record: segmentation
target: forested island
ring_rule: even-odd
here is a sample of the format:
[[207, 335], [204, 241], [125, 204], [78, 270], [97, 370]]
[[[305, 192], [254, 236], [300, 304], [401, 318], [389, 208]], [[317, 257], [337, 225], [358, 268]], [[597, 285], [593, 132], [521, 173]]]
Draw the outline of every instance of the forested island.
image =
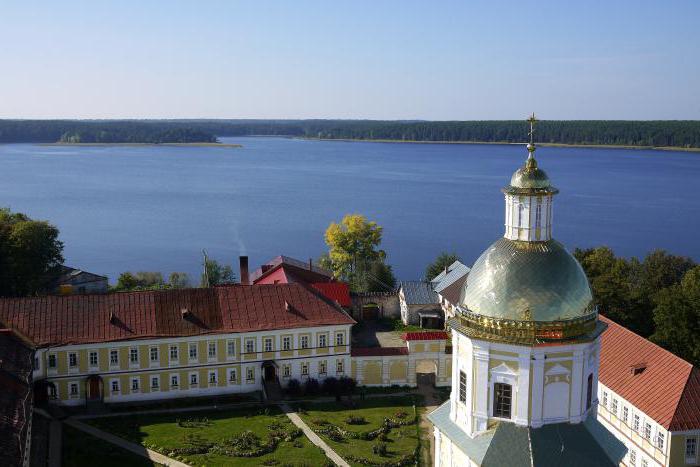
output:
[[[319, 139], [436, 142], [520, 143], [524, 141], [526, 133], [525, 121], [389, 121], [367, 120], [0, 120], [0, 143], [155, 143], [215, 143], [220, 136], [284, 136]], [[698, 149], [700, 145], [700, 121], [545, 121], [539, 122], [535, 141], [543, 144], [590, 145]]]

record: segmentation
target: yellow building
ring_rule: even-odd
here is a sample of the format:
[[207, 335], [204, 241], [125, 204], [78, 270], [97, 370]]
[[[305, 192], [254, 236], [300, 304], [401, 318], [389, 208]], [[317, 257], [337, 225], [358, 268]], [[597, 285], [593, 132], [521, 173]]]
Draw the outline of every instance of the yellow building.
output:
[[265, 382], [284, 385], [291, 379], [342, 377], [350, 374], [350, 329], [354, 321], [338, 306], [313, 289], [300, 284], [278, 284], [274, 285], [237, 285], [200, 289], [129, 292], [97, 295], [57, 296], [0, 300], [0, 322], [28, 336], [37, 346], [33, 380], [42, 381], [50, 398], [57, 403], [68, 405], [83, 404], [87, 401], [119, 402], [257, 391], [264, 388]]

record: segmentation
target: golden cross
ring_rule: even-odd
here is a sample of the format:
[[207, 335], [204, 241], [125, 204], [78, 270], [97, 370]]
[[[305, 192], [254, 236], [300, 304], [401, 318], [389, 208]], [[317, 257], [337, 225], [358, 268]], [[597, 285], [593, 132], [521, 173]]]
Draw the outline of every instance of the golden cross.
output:
[[533, 144], [534, 132], [534, 127], [535, 125], [538, 121], [535, 116], [534, 111], [532, 114], [527, 120], [530, 124], [530, 129], [529, 133], [530, 139], [530, 144]]

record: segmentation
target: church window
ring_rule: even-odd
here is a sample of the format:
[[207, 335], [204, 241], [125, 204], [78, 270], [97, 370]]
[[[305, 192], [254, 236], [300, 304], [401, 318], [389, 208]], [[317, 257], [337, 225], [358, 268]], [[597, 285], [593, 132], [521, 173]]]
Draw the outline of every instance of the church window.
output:
[[459, 381], [459, 399], [461, 402], [466, 403], [467, 378], [465, 372], [461, 371], [460, 370]]
[[592, 402], [593, 377], [593, 375], [589, 373], [587, 384], [586, 408], [586, 409], [590, 409]]
[[518, 227], [522, 227], [522, 219], [524, 211], [524, 206], [522, 203], [518, 203]]
[[536, 227], [538, 230], [541, 226], [541, 214], [542, 208], [541, 201], [538, 201], [538, 203], [536, 209]]
[[494, 383], [494, 416], [501, 418], [511, 418], [512, 394], [512, 385], [501, 383]]

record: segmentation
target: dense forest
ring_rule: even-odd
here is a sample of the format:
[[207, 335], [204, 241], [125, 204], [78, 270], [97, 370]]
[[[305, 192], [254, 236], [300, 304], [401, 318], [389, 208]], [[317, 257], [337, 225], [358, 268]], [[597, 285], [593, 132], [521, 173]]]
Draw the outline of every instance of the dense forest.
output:
[[[0, 142], [41, 142], [124, 143], [213, 142], [217, 136], [237, 136], [266, 135], [337, 139], [465, 142], [523, 142], [527, 136], [527, 125], [525, 121], [385, 121], [363, 120], [0, 120]], [[700, 121], [543, 121], [538, 124], [536, 141], [541, 143], [642, 146], [700, 148]]]

